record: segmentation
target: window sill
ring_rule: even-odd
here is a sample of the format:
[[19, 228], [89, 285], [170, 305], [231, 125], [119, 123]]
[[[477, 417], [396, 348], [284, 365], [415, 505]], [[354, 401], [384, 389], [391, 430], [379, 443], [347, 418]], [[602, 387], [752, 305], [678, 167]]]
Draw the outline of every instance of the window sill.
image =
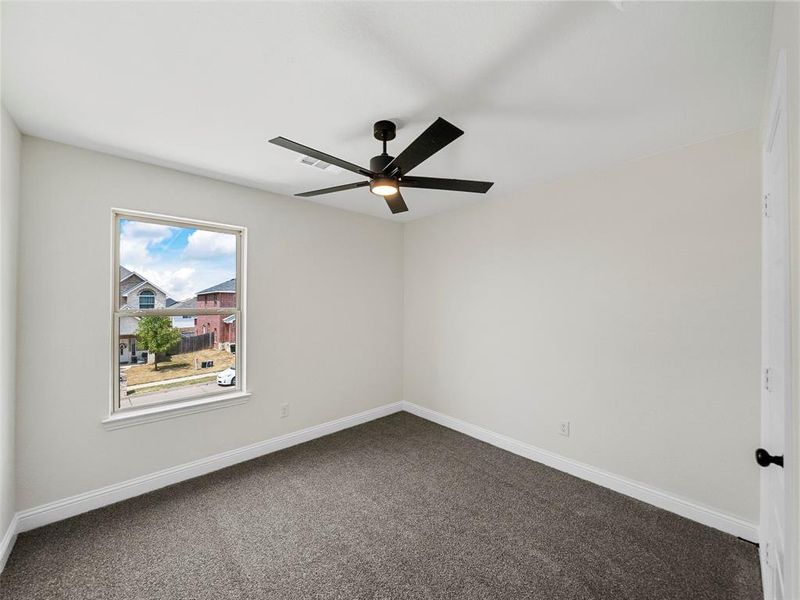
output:
[[217, 395], [210, 398], [201, 398], [179, 403], [142, 408], [115, 413], [102, 421], [105, 430], [113, 430], [178, 417], [185, 415], [233, 406], [247, 402], [251, 393], [238, 390], [225, 394]]

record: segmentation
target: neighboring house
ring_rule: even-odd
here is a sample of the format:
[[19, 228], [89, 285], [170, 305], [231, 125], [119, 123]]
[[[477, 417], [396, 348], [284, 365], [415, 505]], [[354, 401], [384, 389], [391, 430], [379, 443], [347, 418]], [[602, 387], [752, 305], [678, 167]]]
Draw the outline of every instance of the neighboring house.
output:
[[167, 307], [167, 293], [141, 275], [124, 267], [120, 266], [120, 306], [124, 308], [142, 309], [163, 308]]
[[[230, 345], [236, 343], [236, 330], [235, 315], [202, 315], [195, 318], [195, 335], [214, 333], [214, 342], [218, 348], [230, 350]], [[235, 278], [198, 292], [195, 299], [197, 308], [232, 308], [236, 306], [236, 280]]]
[[[127, 308], [132, 309], [166, 308], [180, 303], [168, 296], [166, 292], [142, 275], [124, 267], [119, 267], [119, 303], [123, 310]], [[147, 357], [147, 350], [136, 348], [136, 331], [139, 327], [139, 317], [122, 317], [119, 321], [119, 364], [126, 364], [132, 361], [132, 357], [136, 356], [136, 362], [144, 362]], [[194, 333], [194, 317], [172, 317], [172, 326], [187, 332]]]
[[[141, 275], [120, 265], [119, 301], [121, 309], [145, 309], [164, 308], [175, 301], [167, 296], [164, 291]], [[133, 317], [121, 317], [119, 325], [119, 342], [120, 364], [126, 364], [132, 361], [132, 357], [136, 356], [137, 362], [146, 360], [147, 351], [137, 349], [135, 333], [138, 327], [139, 318]]]
[[[124, 267], [120, 267], [120, 306], [124, 309], [185, 308], [189, 309], [231, 307], [236, 307], [236, 280], [232, 279], [198, 292], [196, 297], [179, 302], [167, 296], [165, 292], [141, 275]], [[212, 333], [214, 345], [220, 349], [231, 350], [231, 345], [236, 343], [236, 331], [235, 316], [214, 315], [190, 316], [171, 316], [173, 327], [179, 329], [184, 336], [188, 336]], [[136, 363], [147, 360], [147, 350], [137, 349], [136, 334], [139, 317], [121, 317], [119, 328], [119, 342], [120, 364], [132, 363], [132, 357], [136, 357]]]
[[139, 319], [132, 317], [121, 317], [119, 324], [119, 360], [120, 364], [126, 364], [131, 362], [131, 357], [136, 355], [137, 361], [141, 360], [144, 361], [147, 355], [146, 351], [137, 351], [135, 334], [138, 327], [138, 323]]
[[[172, 316], [172, 326], [180, 330], [182, 334], [195, 334], [195, 317], [190, 315], [183, 316]], [[189, 308], [193, 309], [197, 307], [196, 298], [191, 298], [187, 300], [170, 304], [168, 299], [168, 307], [176, 309], [181, 308]]]

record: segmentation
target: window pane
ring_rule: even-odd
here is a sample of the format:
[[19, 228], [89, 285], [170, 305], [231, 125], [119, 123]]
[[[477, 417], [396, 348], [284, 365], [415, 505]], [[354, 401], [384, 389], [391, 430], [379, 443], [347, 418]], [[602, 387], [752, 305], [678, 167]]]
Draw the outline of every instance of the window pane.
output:
[[149, 290], [144, 290], [138, 294], [138, 309], [151, 309], [155, 308], [155, 293]]
[[180, 401], [239, 388], [236, 376], [236, 356], [237, 320], [235, 315], [199, 315], [195, 317], [171, 316], [119, 317], [119, 409], [133, 408], [156, 403]]
[[236, 235], [174, 225], [161, 224], [121, 218], [119, 224], [119, 309], [236, 307]]

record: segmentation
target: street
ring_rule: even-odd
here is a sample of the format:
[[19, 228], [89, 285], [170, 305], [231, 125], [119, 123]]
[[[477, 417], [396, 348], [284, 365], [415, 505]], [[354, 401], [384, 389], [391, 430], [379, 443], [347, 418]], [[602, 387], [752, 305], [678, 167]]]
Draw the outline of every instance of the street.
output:
[[141, 394], [141, 392], [120, 400], [121, 408], [140, 407], [155, 403], [170, 402], [200, 395], [209, 394], [233, 388], [228, 388], [220, 386], [215, 382], [209, 382], [207, 383], [154, 392], [149, 394]]

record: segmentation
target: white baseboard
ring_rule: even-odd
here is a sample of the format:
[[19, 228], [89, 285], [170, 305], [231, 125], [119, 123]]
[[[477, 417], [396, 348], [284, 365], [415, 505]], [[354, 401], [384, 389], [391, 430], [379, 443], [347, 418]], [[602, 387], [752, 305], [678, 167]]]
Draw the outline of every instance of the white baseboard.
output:
[[17, 515], [14, 515], [9, 525], [0, 542], [0, 573], [2, 573], [17, 537], [17, 530], [18, 520]]
[[404, 400], [402, 406], [405, 411], [518, 455], [543, 464], [679, 515], [738, 537], [758, 543], [758, 525], [696, 503], [667, 492], [562, 456], [430, 409]]
[[402, 410], [402, 402], [397, 402], [372, 409], [247, 446], [129, 480], [18, 512], [16, 516], [16, 527], [14, 533], [23, 532], [149, 492], [248, 460], [296, 445], [392, 414]]

